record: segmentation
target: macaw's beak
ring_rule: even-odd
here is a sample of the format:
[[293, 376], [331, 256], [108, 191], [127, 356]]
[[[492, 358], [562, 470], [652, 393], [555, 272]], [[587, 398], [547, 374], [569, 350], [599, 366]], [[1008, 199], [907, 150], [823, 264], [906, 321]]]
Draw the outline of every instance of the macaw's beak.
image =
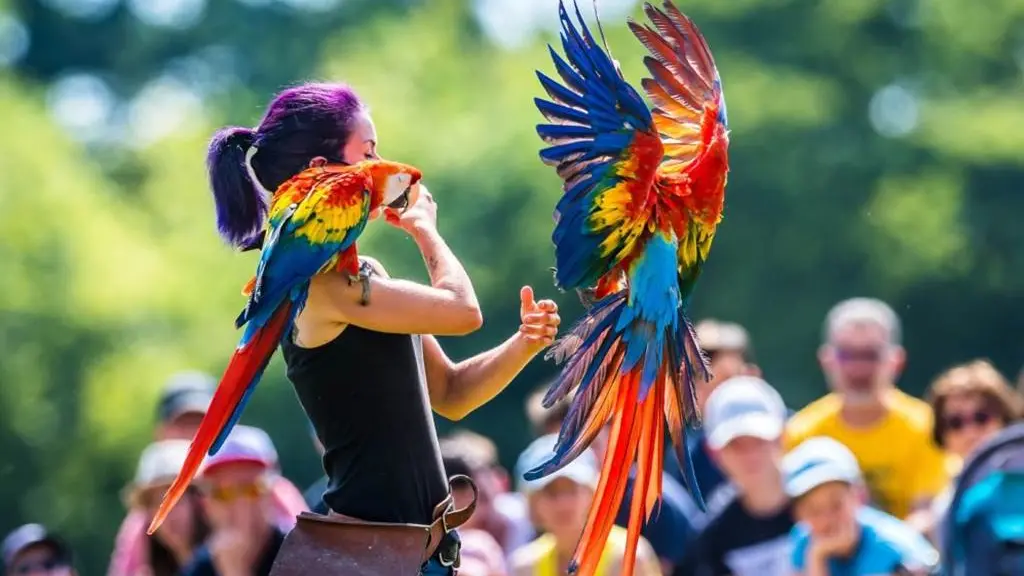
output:
[[412, 186], [409, 186], [393, 201], [387, 205], [388, 208], [397, 211], [400, 215], [409, 207], [410, 203], [409, 199]]

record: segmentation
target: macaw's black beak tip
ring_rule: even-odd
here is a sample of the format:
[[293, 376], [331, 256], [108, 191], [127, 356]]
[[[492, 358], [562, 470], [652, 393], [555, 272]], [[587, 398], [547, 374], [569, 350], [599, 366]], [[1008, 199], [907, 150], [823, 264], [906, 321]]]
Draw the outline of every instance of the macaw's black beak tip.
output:
[[402, 193], [402, 194], [388, 205], [389, 208], [399, 211], [401, 213], [407, 209], [409, 204], [409, 197], [412, 187], [410, 184]]

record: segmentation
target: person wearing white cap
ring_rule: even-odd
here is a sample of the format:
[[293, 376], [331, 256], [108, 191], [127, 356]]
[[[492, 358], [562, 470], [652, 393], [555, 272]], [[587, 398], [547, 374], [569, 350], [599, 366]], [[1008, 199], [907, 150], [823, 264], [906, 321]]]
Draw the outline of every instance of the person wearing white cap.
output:
[[[549, 434], [534, 440], [520, 455], [515, 468], [515, 475], [521, 492], [526, 495], [532, 519], [543, 535], [513, 553], [510, 559], [511, 576], [555, 576], [567, 573], [570, 560], [585, 526], [590, 506], [599, 478], [597, 458], [589, 448], [561, 469], [545, 477], [530, 481], [524, 480], [524, 474], [550, 457], [556, 443], [557, 435]], [[594, 576], [611, 576], [619, 574], [626, 542], [626, 530], [614, 525], [607, 541], [601, 561]], [[657, 557], [647, 540], [640, 538], [634, 574], [638, 576], [660, 576], [661, 570]]]
[[786, 455], [783, 464], [786, 492], [794, 501], [794, 512], [800, 524], [792, 532], [793, 549], [791, 561], [796, 572], [803, 576], [866, 576], [900, 574], [931, 574], [938, 566], [939, 554], [927, 540], [909, 525], [881, 511], [865, 506], [866, 490], [856, 457], [845, 445], [831, 438], [822, 436], [807, 439]]
[[790, 576], [789, 534], [794, 524], [790, 503], [782, 484], [782, 434], [787, 412], [781, 397], [770, 385], [760, 378], [745, 375], [731, 378], [720, 384], [708, 397], [703, 416], [707, 445], [714, 460], [734, 487], [736, 497], [712, 518], [687, 551], [686, 555], [675, 571], [674, 575]]
[[[198, 498], [193, 492], [189, 492], [178, 507], [168, 516], [167, 520], [158, 532], [151, 536], [143, 536], [145, 543], [132, 566], [123, 568], [125, 574], [151, 574], [155, 576], [175, 576], [190, 562], [195, 551], [209, 534], [209, 528], [198, 502]], [[141, 454], [133, 481], [124, 488], [123, 495], [124, 501], [130, 510], [140, 511], [148, 522], [152, 517], [163, 495], [176, 476], [186, 457], [189, 441], [180, 439], [169, 439], [155, 442], [146, 447]]]

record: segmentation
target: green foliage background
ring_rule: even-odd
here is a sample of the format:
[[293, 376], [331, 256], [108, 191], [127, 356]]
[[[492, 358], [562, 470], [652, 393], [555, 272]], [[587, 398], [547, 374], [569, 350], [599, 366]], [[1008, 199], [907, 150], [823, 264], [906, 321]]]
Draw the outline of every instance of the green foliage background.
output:
[[[350, 0], [329, 14], [306, 14], [276, 5], [259, 9], [228, 1], [211, 2], [202, 21], [187, 30], [151, 30], [120, 7], [99, 20], [79, 22], [32, 0], [2, 1], [32, 32], [32, 48], [19, 66], [0, 72], [0, 394], [0, 530], [39, 520], [66, 533], [77, 547], [85, 575], [102, 573], [124, 508], [118, 497], [151, 433], [154, 400], [165, 377], [180, 369], [197, 368], [219, 374], [238, 337], [230, 322], [243, 302], [239, 290], [255, 264], [255, 256], [233, 254], [216, 237], [203, 163], [206, 141], [224, 123], [253, 125], [275, 89], [308, 79], [348, 80], [373, 107], [384, 155], [421, 166], [440, 206], [440, 229], [467, 265], [484, 305], [485, 327], [469, 337], [443, 341], [451, 356], [462, 358], [499, 342], [516, 328], [519, 286], [532, 283], [542, 296], [551, 296], [551, 214], [559, 189], [557, 177], [537, 159], [534, 69], [551, 70], [543, 36], [519, 50], [501, 50], [484, 37], [464, 0]], [[737, 320], [750, 328], [765, 376], [797, 407], [825, 391], [814, 358], [823, 315], [836, 300], [856, 295], [882, 296], [903, 316], [909, 359], [904, 388], [920, 394], [933, 374], [952, 363], [987, 356], [1009, 375], [1021, 367], [1024, 275], [1024, 210], [1023, 3], [989, 0], [984, 9], [952, 0], [688, 0], [679, 4], [700, 24], [715, 52], [728, 98], [733, 146], [726, 216], [696, 297], [694, 315]], [[209, 112], [164, 141], [137, 149], [88, 148], [58, 129], [45, 111], [45, 86], [68, 69], [101, 69], [119, 94], [129, 95], [168, 60], [213, 43], [241, 52], [236, 83], [208, 97]], [[320, 474], [302, 416], [277, 359], [242, 421], [268, 429], [278, 445], [285, 473], [302, 486]], [[504, 394], [460, 423], [494, 437], [509, 467], [527, 437], [522, 400], [553, 368], [537, 360]], [[897, 81], [917, 95], [916, 127], [902, 138], [880, 137], [868, 120], [871, 99], [881, 87]], [[394, 275], [426, 278], [412, 242], [384, 226], [371, 226], [361, 249], [382, 259]], [[622, 24], [604, 21], [609, 41], [628, 78], [637, 81], [643, 72], [641, 47]], [[558, 295], [567, 320], [579, 313], [574, 297]]]

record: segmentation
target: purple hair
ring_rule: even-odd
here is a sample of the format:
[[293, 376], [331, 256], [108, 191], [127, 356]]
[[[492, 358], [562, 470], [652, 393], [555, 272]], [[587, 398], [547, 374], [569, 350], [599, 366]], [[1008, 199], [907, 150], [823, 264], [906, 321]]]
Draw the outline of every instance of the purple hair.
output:
[[[305, 169], [314, 157], [323, 156], [330, 162], [341, 163], [343, 149], [351, 133], [353, 120], [366, 108], [353, 90], [345, 84], [323, 83], [310, 83], [284, 90], [274, 98], [257, 128], [228, 127], [220, 130], [213, 137], [208, 148], [207, 165], [210, 184], [214, 196], [219, 234], [230, 244], [241, 249], [256, 249], [261, 243], [261, 229], [267, 214], [269, 198], [265, 197], [261, 187], [272, 192], [290, 178]], [[246, 156], [251, 146], [257, 148], [249, 163], [259, 183], [253, 182], [246, 167]]]

